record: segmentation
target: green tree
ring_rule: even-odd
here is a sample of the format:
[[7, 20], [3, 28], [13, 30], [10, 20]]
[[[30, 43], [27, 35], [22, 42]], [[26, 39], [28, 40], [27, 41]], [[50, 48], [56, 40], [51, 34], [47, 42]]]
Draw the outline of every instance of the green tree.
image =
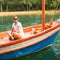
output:
[[[42, 7], [42, 0], [0, 0], [0, 11], [21, 11], [28, 10], [26, 11], [31, 10], [39, 10], [40, 9], [41, 11]], [[57, 4], [57, 0], [45, 0], [46, 2], [46, 9], [49, 10], [54, 9], [55, 8]], [[59, 4], [59, 6], [60, 6], [60, 5]]]

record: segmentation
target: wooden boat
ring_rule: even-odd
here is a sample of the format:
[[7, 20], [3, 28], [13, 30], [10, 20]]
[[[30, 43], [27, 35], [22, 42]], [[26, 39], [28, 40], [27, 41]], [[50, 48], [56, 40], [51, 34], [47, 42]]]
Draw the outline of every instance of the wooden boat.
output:
[[43, 21], [42, 24], [32, 26], [26, 27], [25, 26], [24, 31], [25, 37], [21, 39], [13, 40], [15, 41], [10, 41], [8, 37], [8, 34], [10, 31], [1, 32], [0, 35], [0, 58], [1, 60], [14, 58], [17, 57], [22, 56], [33, 53], [37, 51], [41, 50], [50, 45], [53, 44], [54, 41], [60, 29], [60, 22], [59, 22], [45, 23], [45, 19], [44, 16], [45, 18], [44, 13], [45, 10], [44, 9], [45, 7], [44, 6], [45, 0], [42, 0], [43, 4], [42, 2], [43, 5], [42, 10], [43, 10], [42, 15], [43, 20], [42, 18]]

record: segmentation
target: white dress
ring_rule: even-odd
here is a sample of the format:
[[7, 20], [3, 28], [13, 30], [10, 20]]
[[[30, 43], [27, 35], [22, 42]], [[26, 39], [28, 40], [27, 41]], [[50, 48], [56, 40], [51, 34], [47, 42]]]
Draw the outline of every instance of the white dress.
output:
[[17, 22], [17, 24], [13, 23], [12, 28], [14, 28], [14, 30], [18, 30], [18, 26], [20, 26], [20, 32], [19, 33], [22, 38], [24, 37], [24, 34], [22, 26], [20, 22]]

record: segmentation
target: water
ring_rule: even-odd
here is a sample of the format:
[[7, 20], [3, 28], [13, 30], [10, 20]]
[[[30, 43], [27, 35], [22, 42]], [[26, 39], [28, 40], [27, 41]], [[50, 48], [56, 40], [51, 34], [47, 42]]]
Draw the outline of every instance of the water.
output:
[[[47, 48], [41, 51], [37, 52], [33, 54], [27, 55], [22, 57], [11, 59], [14, 60], [58, 60], [58, 59], [60, 55], [57, 53], [60, 53], [60, 49], [59, 51], [60, 47], [59, 49], [60, 46], [59, 41], [60, 43], [60, 38], [58, 39], [56, 39], [52, 47]], [[21, 22], [23, 27], [34, 25], [40, 24], [42, 19], [41, 16], [42, 15], [31, 15], [29, 16], [18, 16], [19, 18], [20, 23]], [[0, 17], [0, 32], [6, 31], [11, 29], [11, 27], [13, 22], [12, 18], [14, 17], [12, 16], [10, 17]], [[46, 22], [49, 22], [51, 18], [51, 15], [46, 15]], [[58, 13], [57, 16], [56, 14], [54, 20], [58, 19], [59, 15]], [[60, 36], [59, 34], [58, 38]], [[58, 50], [57, 48], [58, 45]]]
[[53, 50], [57, 58], [60, 59], [60, 30], [59, 33], [55, 41], [53, 46], [51, 47], [54, 48]]

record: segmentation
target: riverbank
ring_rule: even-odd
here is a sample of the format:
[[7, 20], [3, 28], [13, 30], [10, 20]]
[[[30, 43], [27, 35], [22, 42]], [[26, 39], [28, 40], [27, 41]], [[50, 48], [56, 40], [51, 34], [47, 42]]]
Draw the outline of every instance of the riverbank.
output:
[[[0, 16], [8, 16], [21, 15], [41, 15], [42, 13], [42, 11], [21, 11], [17, 12], [0, 12]], [[60, 10], [56, 11], [56, 12], [52, 10], [50, 11], [45, 11], [45, 14], [52, 14], [57, 13], [55, 14], [60, 14]]]

